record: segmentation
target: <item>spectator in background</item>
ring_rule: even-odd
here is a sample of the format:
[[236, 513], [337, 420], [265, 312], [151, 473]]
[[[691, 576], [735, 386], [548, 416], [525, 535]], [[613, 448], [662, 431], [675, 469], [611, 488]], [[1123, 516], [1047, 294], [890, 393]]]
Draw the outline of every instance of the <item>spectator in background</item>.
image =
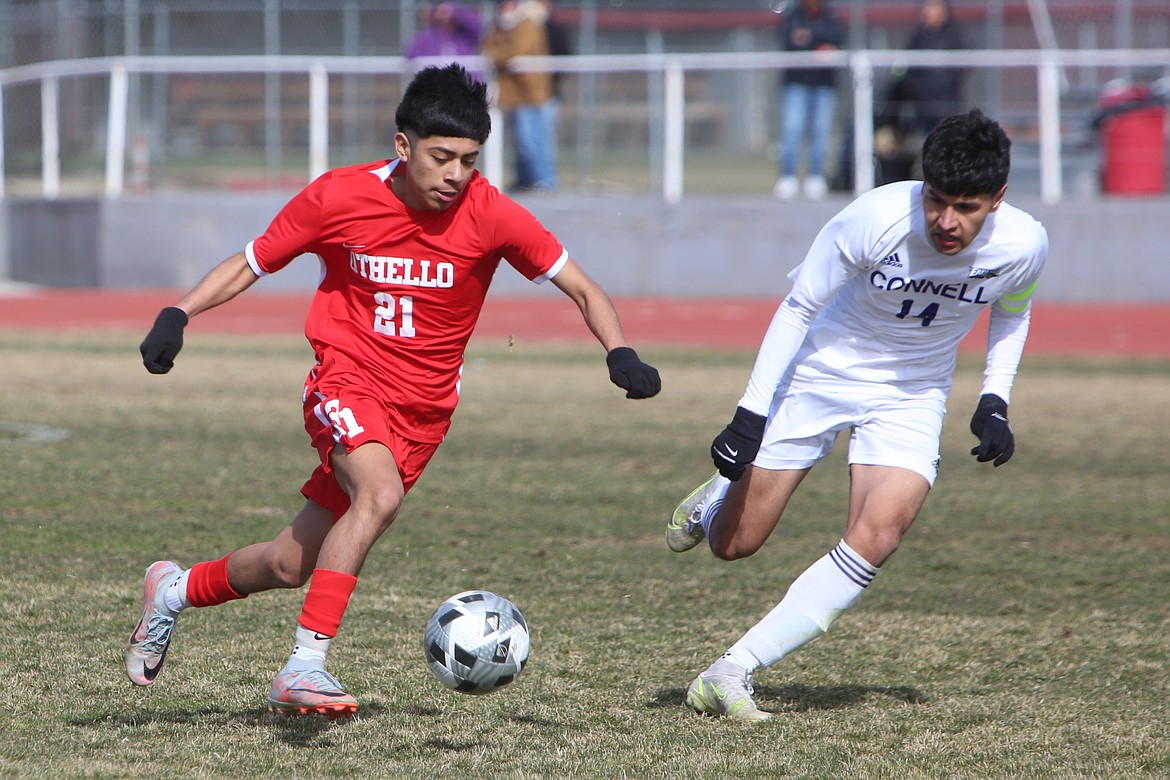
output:
[[550, 102], [554, 99], [552, 74], [548, 72], [515, 72], [508, 66], [513, 57], [526, 55], [547, 56], [549, 52], [549, 41], [546, 28], [548, 10], [542, 0], [502, 0], [498, 6], [496, 18], [484, 41], [483, 53], [496, 67], [499, 90], [496, 104], [508, 115], [514, 147], [516, 174], [513, 190], [530, 190], [551, 191], [557, 187], [557, 175], [546, 114]]
[[[816, 200], [824, 197], [828, 189], [825, 173], [829, 137], [832, 131], [836, 101], [837, 69], [830, 67], [820, 68], [794, 67], [784, 73], [781, 95], [780, 175], [772, 193], [778, 198], [789, 201], [800, 191], [799, 165], [802, 149], [807, 143], [808, 152], [803, 191], [806, 198]], [[779, 31], [783, 50], [789, 51], [827, 51], [840, 49], [844, 42], [846, 30], [829, 7], [829, 0], [797, 0], [792, 9], [781, 16]]]
[[[561, 103], [563, 74], [554, 71], [552, 75], [553, 98], [545, 104], [544, 113], [548, 129], [550, 154], [555, 166], [559, 156], [559, 147], [558, 140], [560, 107]], [[545, 29], [550, 56], [566, 56], [572, 54], [569, 30], [555, 19], [555, 13], [552, 0], [542, 0], [547, 14]]]
[[[549, 54], [553, 56], [563, 56], [572, 54], [569, 29], [555, 19], [554, 3], [550, 0], [541, 0], [547, 14], [545, 26]], [[559, 99], [561, 95], [561, 73], [553, 73], [553, 87], [554, 95]]]
[[[879, 186], [896, 181], [912, 179], [918, 175], [919, 151], [922, 141], [943, 118], [962, 111], [961, 89], [965, 74], [962, 69], [933, 66], [917, 66], [894, 70], [892, 79], [883, 91], [874, 119], [875, 183]], [[947, 0], [922, 0], [918, 9], [918, 21], [906, 45], [906, 50], [957, 50], [965, 47], [959, 28], [953, 23]]]
[[919, 138], [915, 105], [908, 95], [906, 73], [904, 67], [900, 72], [894, 71], [892, 80], [883, 88], [874, 116], [874, 134], [873, 149], [875, 164], [875, 186], [914, 178], [918, 155], [917, 145]]
[[[408, 45], [405, 56], [410, 59], [425, 57], [448, 57], [452, 60], [462, 57], [472, 57], [478, 55], [482, 30], [482, 23], [478, 12], [458, 2], [439, 2], [427, 11], [425, 26], [415, 34]], [[480, 81], [484, 81], [482, 73], [472, 72], [472, 76]], [[443, 65], [448, 63], [434, 62], [428, 64]]]
[[[919, 138], [925, 138], [941, 119], [964, 110], [961, 94], [965, 73], [961, 68], [931, 67], [911, 67], [906, 71], [899, 89], [901, 99], [908, 103], [912, 119], [912, 126]], [[922, 0], [919, 7], [919, 19], [906, 47], [907, 50], [960, 50], [966, 48], [960, 30], [953, 21], [949, 0]]]

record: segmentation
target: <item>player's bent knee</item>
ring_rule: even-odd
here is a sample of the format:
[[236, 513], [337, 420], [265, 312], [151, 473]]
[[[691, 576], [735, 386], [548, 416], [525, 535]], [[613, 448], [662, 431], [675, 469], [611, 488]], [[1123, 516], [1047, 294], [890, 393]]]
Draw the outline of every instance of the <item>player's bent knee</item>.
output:
[[392, 485], [388, 485], [369, 488], [363, 491], [353, 500], [353, 508], [365, 519], [378, 525], [378, 531], [382, 532], [389, 528], [396, 518], [400, 508], [403, 497], [401, 491]]
[[761, 544], [750, 544], [734, 538], [726, 542], [710, 537], [710, 546], [712, 553], [718, 558], [725, 561], [732, 561], [749, 557], [759, 550]]
[[723, 550], [712, 550], [712, 551], [718, 559], [726, 561], [733, 561], [748, 557], [752, 554], [751, 552], [743, 551], [737, 549]]
[[850, 542], [848, 533], [846, 540], [854, 550], [873, 566], [880, 566], [897, 551], [904, 535], [901, 529], [891, 528], [870, 529], [854, 541]]

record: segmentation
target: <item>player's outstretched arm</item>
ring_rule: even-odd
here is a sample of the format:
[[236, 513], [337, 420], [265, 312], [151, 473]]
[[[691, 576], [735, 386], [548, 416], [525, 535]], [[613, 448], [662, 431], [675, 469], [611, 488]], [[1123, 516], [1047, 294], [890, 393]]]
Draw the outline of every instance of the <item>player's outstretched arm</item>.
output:
[[167, 373], [174, 366], [174, 360], [183, 345], [183, 331], [190, 318], [201, 312], [228, 301], [252, 285], [258, 278], [249, 265], [244, 252], [238, 252], [217, 265], [174, 306], [164, 308], [157, 317], [150, 331], [139, 347], [144, 365], [149, 372], [155, 374]]
[[607, 352], [606, 361], [612, 383], [628, 391], [625, 397], [635, 399], [649, 398], [657, 395], [661, 388], [659, 372], [652, 366], [642, 361], [627, 343], [616, 311], [611, 300], [604, 290], [579, 267], [570, 257], [565, 264], [552, 280], [554, 284], [577, 304], [588, 327]]

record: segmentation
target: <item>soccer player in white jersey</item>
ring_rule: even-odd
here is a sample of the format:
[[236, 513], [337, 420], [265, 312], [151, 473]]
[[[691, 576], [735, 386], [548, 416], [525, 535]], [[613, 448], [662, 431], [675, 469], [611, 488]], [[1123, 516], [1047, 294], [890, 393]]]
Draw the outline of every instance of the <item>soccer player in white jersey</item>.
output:
[[277, 272], [303, 253], [318, 256], [323, 273], [306, 318], [305, 333], [317, 357], [303, 388], [305, 428], [321, 461], [301, 489], [306, 502], [288, 526], [271, 538], [185, 569], [171, 561], [157, 561], [145, 571], [143, 611], [125, 651], [126, 673], [135, 685], [151, 686], [161, 671], [182, 609], [210, 607], [273, 588], [299, 588], [309, 581], [288, 661], [269, 687], [268, 707], [285, 715], [349, 716], [359, 703], [324, 666], [368, 552], [395, 520], [404, 499], [443, 439], [457, 403], [464, 352], [501, 257], [533, 282], [549, 281], [578, 305], [586, 325], [605, 349], [610, 378], [632, 398], [648, 398], [660, 392], [660, 375], [628, 346], [610, 298], [536, 218], [481, 177], [474, 166], [491, 126], [485, 86], [454, 65], [422, 69], [410, 82], [396, 111], [395, 158], [335, 169], [320, 176], [285, 205], [262, 235], [213, 269], [174, 306], [161, 311], [140, 349], [146, 369], [159, 375], [172, 369], [189, 318], [236, 297], [265, 275]]
[[794, 580], [783, 599], [691, 684], [686, 703], [700, 713], [753, 721], [771, 717], [752, 701], [751, 675], [826, 632], [835, 619], [855, 602], [896, 549], [920, 510], [937, 475], [941, 429], [959, 344], [984, 309], [990, 311], [986, 372], [970, 427], [979, 442], [971, 451], [978, 461], [1003, 465], [1014, 453], [1014, 435], [1007, 418], [1010, 394], [1029, 328], [1031, 297], [1047, 255], [1047, 233], [1035, 219], [1004, 201], [1010, 164], [1010, 141], [1000, 126], [977, 110], [944, 119], [923, 142], [923, 182], [897, 182], [863, 194], [834, 217], [819, 233], [802, 263], [789, 275], [794, 285], [774, 315], [731, 423], [714, 438], [710, 453], [719, 472], [684, 499], [667, 524], [667, 543], [679, 553], [707, 540], [715, 556], [729, 561], [755, 554], [776, 527], [791, 496], [813, 465], [830, 453], [839, 432], [849, 431], [850, 501], [843, 540]]

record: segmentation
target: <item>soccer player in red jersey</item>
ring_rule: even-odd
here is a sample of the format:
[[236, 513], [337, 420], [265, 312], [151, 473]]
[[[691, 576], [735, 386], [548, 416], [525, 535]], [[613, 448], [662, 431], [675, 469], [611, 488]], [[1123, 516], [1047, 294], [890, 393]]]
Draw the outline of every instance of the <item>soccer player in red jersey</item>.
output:
[[327, 171], [287, 203], [262, 235], [214, 268], [172, 307], [162, 309], [140, 349], [149, 372], [164, 374], [172, 368], [189, 318], [231, 299], [303, 253], [317, 254], [322, 267], [321, 281], [310, 306], [304, 331], [317, 357], [304, 388], [304, 424], [321, 461], [301, 490], [307, 502], [288, 526], [271, 539], [185, 569], [170, 561], [157, 561], [145, 572], [143, 612], [125, 653], [127, 674], [136, 685], [152, 685], [162, 667], [181, 609], [215, 605], [273, 588], [298, 588], [309, 582], [289, 661], [273, 680], [268, 699], [270, 709], [285, 714], [351, 715], [359, 704], [324, 667], [367, 553], [395, 519], [403, 500], [446, 434], [458, 397], [462, 356], [501, 258], [536, 284], [548, 280], [577, 304], [589, 329], [606, 350], [610, 378], [632, 398], [652, 398], [660, 389], [659, 374], [628, 346], [611, 300], [532, 214], [494, 188], [474, 167], [491, 128], [485, 87], [457, 65], [421, 70], [409, 85], [396, 112], [395, 159]]

